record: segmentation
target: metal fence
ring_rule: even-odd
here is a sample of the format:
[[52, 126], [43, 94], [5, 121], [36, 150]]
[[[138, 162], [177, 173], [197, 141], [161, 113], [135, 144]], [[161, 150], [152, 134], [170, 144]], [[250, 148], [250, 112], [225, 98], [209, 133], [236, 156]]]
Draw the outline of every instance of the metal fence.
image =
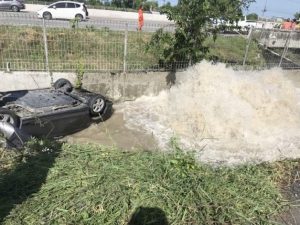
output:
[[161, 28], [171, 32], [175, 29], [172, 23], [159, 22], [161, 23], [153, 23], [146, 21], [142, 31], [137, 31], [137, 21], [125, 21], [112, 19], [108, 20], [100, 18], [95, 18], [80, 22], [75, 20], [48, 20], [40, 19], [33, 13], [22, 13], [0, 12], [0, 70], [7, 70], [54, 71], [71, 71], [83, 69], [86, 71], [122, 71], [145, 70], [155, 70], [164, 68], [157, 59], [155, 53], [146, 51], [147, 45], [155, 31]]
[[[47, 20], [39, 19], [35, 13], [24, 13], [0, 12], [0, 70], [13, 71], [19, 70], [32, 71], [114, 71], [118, 72], [167, 70], [171, 67], [160, 62], [158, 52], [152, 51], [147, 51], [147, 46], [154, 32], [161, 28], [166, 31], [174, 32], [174, 23], [146, 21], [142, 31], [137, 31], [137, 20], [122, 20], [95, 18], [80, 22], [73, 20]], [[248, 35], [232, 34], [223, 33], [218, 35], [217, 41], [213, 41], [210, 37], [205, 44], [211, 49], [207, 55], [207, 59], [232, 65], [238, 68], [254, 68], [258, 69], [274, 67], [282, 67], [288, 69], [295, 69], [300, 67], [300, 33], [296, 31], [290, 31], [263, 29], [251, 29]], [[181, 61], [176, 64], [176, 68], [186, 68], [191, 62]]]
[[[269, 29], [251, 29], [247, 37], [247, 44], [243, 64], [243, 66], [251, 65], [258, 66], [262, 68], [281, 67], [285, 69], [300, 69], [300, 31], [296, 30]], [[259, 47], [259, 51], [257, 53], [258, 57], [260, 57], [260, 64], [257, 65], [252, 63], [249, 59], [249, 51], [251, 43], [255, 43]]]

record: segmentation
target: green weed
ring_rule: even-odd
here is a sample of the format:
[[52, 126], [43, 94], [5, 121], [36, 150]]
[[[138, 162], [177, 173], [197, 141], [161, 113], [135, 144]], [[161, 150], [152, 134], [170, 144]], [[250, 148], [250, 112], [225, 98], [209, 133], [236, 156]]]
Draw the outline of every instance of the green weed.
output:
[[[3, 220], [3, 224], [124, 224], [130, 225], [140, 217], [150, 219], [145, 215], [152, 215], [153, 223], [162, 225], [173, 224], [188, 225], [197, 224], [273, 224], [272, 219], [283, 210], [286, 203], [280, 193], [279, 182], [286, 173], [282, 163], [254, 165], [244, 165], [233, 168], [223, 167], [214, 167], [198, 163], [192, 154], [183, 152], [173, 140], [172, 150], [168, 153], [145, 151], [124, 152], [118, 149], [96, 145], [74, 145], [34, 140], [25, 149], [23, 153], [17, 152], [1, 151], [2, 164], [0, 178], [0, 216]], [[15, 160], [22, 155], [26, 160]], [[3, 163], [9, 165], [3, 168]]]

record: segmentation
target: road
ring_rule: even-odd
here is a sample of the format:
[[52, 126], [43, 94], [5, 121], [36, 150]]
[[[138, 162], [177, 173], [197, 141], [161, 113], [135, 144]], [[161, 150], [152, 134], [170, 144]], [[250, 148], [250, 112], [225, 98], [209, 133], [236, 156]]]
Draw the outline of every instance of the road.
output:
[[[91, 17], [84, 21], [78, 23], [79, 28], [108, 28], [111, 30], [124, 30], [128, 29], [130, 31], [137, 31], [137, 21], [127, 18], [118, 19], [106, 17]], [[43, 19], [38, 19], [36, 12], [16, 12], [18, 13], [10, 12], [0, 12], [0, 25], [26, 26], [43, 26]], [[172, 23], [163, 21], [145, 21], [144, 28], [143, 26], [143, 31], [150, 32], [155, 32], [157, 29], [162, 28], [167, 31], [171, 31], [174, 29], [174, 25]], [[70, 21], [68, 20], [45, 20], [46, 27], [67, 28], [71, 28]]]

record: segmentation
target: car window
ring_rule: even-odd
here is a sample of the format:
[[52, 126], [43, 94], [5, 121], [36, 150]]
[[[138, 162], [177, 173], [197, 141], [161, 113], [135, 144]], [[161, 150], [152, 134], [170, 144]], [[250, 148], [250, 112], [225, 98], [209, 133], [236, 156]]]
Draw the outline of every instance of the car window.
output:
[[73, 3], [67, 3], [67, 8], [75, 8], [75, 4]]
[[80, 7], [80, 4], [75, 4], [75, 7], [78, 8]]
[[54, 5], [57, 7], [55, 8], [65, 8], [66, 4], [67, 3], [58, 3]]
[[5, 0], [3, 1], [10, 2], [14, 0], [12, 0]]

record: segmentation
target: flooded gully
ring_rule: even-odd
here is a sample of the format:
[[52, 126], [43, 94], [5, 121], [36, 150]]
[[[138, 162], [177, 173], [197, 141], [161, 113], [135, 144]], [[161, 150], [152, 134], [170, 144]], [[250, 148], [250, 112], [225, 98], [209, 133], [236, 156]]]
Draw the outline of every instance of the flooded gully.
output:
[[195, 151], [199, 160], [208, 163], [223, 163], [229, 165], [250, 162], [272, 161], [284, 158], [300, 158], [300, 93], [296, 85], [299, 78], [286, 76], [286, 71], [275, 69], [260, 71], [234, 71], [223, 64], [213, 65], [207, 62], [201, 62], [176, 78], [176, 84], [168, 90], [162, 91], [158, 96], [143, 96], [132, 102], [127, 102], [117, 105], [115, 114], [107, 122], [90, 126], [92, 127], [66, 138], [72, 142], [94, 142], [106, 145], [115, 145], [122, 148], [167, 149], [171, 138], [176, 137], [183, 149]]

